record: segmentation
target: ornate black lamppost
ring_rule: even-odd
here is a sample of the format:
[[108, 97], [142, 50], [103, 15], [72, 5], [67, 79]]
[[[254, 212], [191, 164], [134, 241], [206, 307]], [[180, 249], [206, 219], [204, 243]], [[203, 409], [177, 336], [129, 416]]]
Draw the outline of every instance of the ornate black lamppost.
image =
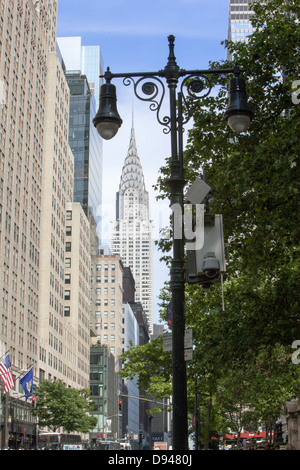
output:
[[[157, 112], [157, 121], [164, 126], [164, 133], [170, 133], [171, 139], [171, 154], [170, 175], [169, 182], [171, 207], [178, 203], [183, 210], [183, 190], [185, 182], [183, 176], [183, 158], [182, 127], [190, 118], [189, 108], [183, 91], [186, 86], [186, 95], [194, 101], [209, 95], [212, 86], [208, 76], [216, 74], [234, 74], [230, 82], [229, 95], [229, 103], [224, 116], [234, 132], [243, 132], [247, 130], [252, 117], [252, 113], [247, 102], [244, 80], [240, 76], [240, 70], [237, 66], [232, 69], [204, 70], [185, 70], [178, 67], [174, 53], [174, 38], [171, 34], [168, 38], [169, 44], [169, 55], [167, 64], [164, 69], [156, 72], [136, 73], [112, 73], [108, 68], [104, 75], [105, 83], [101, 86], [100, 95], [99, 110], [93, 121], [99, 133], [104, 139], [108, 140], [114, 137], [122, 123], [116, 107], [116, 87], [110, 82], [114, 78], [123, 78], [124, 86], [133, 83], [135, 94], [141, 100], [150, 102], [150, 109]], [[184, 242], [182, 233], [180, 237], [173, 237], [173, 256], [171, 270], [172, 311], [172, 350], [173, 372], [173, 392], [172, 396], [173, 410], [173, 421], [172, 434], [174, 450], [188, 450], [187, 400], [186, 385], [186, 370], [184, 356], [184, 332], [185, 328], [184, 309]], [[169, 97], [170, 115], [161, 118], [160, 113], [165, 94], [165, 87], [160, 77], [165, 79], [169, 89]], [[183, 122], [182, 104], [183, 100], [187, 110], [187, 118]], [[178, 95], [176, 95], [179, 79], [185, 77], [182, 81]], [[201, 95], [205, 88], [205, 93]]]

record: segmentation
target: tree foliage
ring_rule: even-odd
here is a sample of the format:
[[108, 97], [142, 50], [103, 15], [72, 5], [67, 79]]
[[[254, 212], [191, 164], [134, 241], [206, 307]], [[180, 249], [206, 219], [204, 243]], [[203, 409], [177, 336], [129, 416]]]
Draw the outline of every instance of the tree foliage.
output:
[[43, 427], [49, 427], [54, 433], [57, 429], [62, 428], [67, 432], [79, 432], [86, 433], [96, 425], [96, 418], [87, 414], [93, 410], [93, 405], [89, 398], [90, 396], [90, 390], [86, 389], [77, 390], [66, 386], [62, 381], [56, 381], [52, 382], [44, 380], [39, 386], [35, 388], [36, 406], [31, 412], [38, 417], [39, 425]]
[[170, 378], [171, 372], [171, 357], [170, 353], [163, 352], [162, 336], [159, 336], [148, 343], [144, 345], [129, 349], [120, 356], [124, 365], [120, 375], [128, 380], [132, 380], [137, 376], [137, 382], [140, 389], [144, 389], [147, 396], [153, 399], [169, 397], [171, 393], [171, 382]]

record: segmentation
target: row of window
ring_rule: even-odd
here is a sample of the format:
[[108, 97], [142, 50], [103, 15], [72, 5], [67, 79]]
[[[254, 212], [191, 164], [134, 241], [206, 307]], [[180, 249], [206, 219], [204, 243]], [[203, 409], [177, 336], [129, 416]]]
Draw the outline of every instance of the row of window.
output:
[[[95, 315], [97, 319], [101, 318], [102, 315], [100, 311], [96, 311], [95, 314]], [[108, 318], [108, 311], [104, 311], [103, 313], [103, 317], [106, 318]], [[111, 311], [110, 314], [111, 318], [115, 318], [115, 311]]]
[[[102, 270], [102, 264], [96, 264], [96, 271], [98, 272]], [[109, 270], [109, 266], [108, 264], [104, 264], [104, 271], [108, 271]], [[115, 264], [111, 264], [110, 267], [111, 271], [115, 271]], [[93, 265], [91, 265], [91, 269], [93, 272]]]
[[[101, 276], [95, 276], [95, 281], [96, 283], [100, 283], [102, 282], [101, 280]], [[110, 282], [113, 283], [115, 283], [115, 276], [111, 276], [110, 278]], [[108, 276], [104, 276], [104, 280], [103, 281], [104, 283], [108, 283], [109, 282], [108, 280]], [[91, 277], [91, 282], [93, 282], [93, 277]]]
[[[107, 295], [109, 294], [108, 290], [109, 291], [108, 287], [101, 288], [97, 287], [95, 290], [95, 294], [97, 295], [101, 295], [102, 290], [100, 289], [103, 289], [103, 294]], [[114, 295], [115, 293], [115, 287], [111, 287], [110, 290], [110, 294]], [[91, 295], [93, 295], [93, 289], [91, 289]]]
[[231, 6], [230, 10], [233, 11], [240, 12], [245, 11], [249, 11], [249, 6], [247, 5], [237, 5], [235, 6]]
[[[97, 306], [101, 306], [101, 299], [96, 299], [95, 301], [95, 305]], [[104, 306], [108, 306], [108, 299], [103, 299], [103, 304]], [[110, 305], [113, 306], [115, 306], [115, 299], [111, 299], [110, 301]], [[92, 301], [91, 299], [91, 303], [92, 305]]]
[[[95, 324], [95, 328], [96, 330], [100, 330], [105, 329], [103, 330], [108, 330], [108, 323], [101, 324], [103, 323], [101, 322], [102, 323], [97, 323]], [[115, 323], [110, 323], [110, 328], [111, 330], [115, 330]], [[112, 336], [114, 336], [113, 334]]]
[[253, 1], [257, 1], [255, 0], [230, 0], [230, 4], [245, 4], [250, 5], [248, 4], [252, 2]]

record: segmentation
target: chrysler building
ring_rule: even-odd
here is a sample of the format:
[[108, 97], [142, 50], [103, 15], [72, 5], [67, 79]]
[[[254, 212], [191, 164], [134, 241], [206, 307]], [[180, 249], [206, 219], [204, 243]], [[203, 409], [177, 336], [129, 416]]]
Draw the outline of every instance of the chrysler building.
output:
[[112, 232], [111, 243], [111, 250], [113, 254], [120, 254], [124, 266], [130, 266], [132, 272], [135, 280], [135, 302], [141, 302], [148, 320], [150, 332], [153, 330], [153, 262], [152, 239], [152, 225], [149, 219], [149, 196], [145, 186], [143, 171], [137, 150], [134, 129], [132, 124], [130, 141], [127, 156], [124, 163], [120, 180], [119, 189], [116, 196], [116, 221]]

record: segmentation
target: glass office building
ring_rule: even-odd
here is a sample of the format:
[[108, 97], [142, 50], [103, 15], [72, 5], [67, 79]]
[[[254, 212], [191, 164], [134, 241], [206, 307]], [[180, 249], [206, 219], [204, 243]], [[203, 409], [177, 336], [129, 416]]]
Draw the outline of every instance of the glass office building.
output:
[[69, 144], [74, 155], [74, 202], [80, 202], [87, 216], [93, 216], [97, 225], [97, 233], [100, 240], [101, 234], [102, 179], [103, 153], [103, 141], [97, 132], [92, 121], [97, 112], [99, 100], [100, 76], [103, 72], [103, 63], [101, 55], [100, 46], [82, 46], [81, 37], [61, 37], [56, 40], [65, 65], [67, 80], [71, 91], [70, 104]]
[[93, 216], [97, 222], [102, 200], [102, 141], [93, 125], [92, 120], [96, 113], [95, 97], [91, 92], [86, 76], [82, 75], [80, 71], [66, 71], [66, 76], [70, 91], [69, 141], [69, 144], [74, 156], [74, 191], [73, 202], [80, 202], [85, 212], [88, 217]]
[[[253, 29], [250, 20], [253, 14], [250, 4], [258, 0], [229, 0], [229, 13], [228, 36], [228, 40], [236, 42], [246, 42], [248, 37], [253, 31]], [[230, 60], [231, 59], [231, 55], [227, 52], [227, 59]]]
[[58, 45], [63, 57], [67, 70], [71, 71], [80, 70], [82, 74], [86, 75], [89, 83], [90, 88], [95, 97], [96, 107], [98, 111], [100, 80], [99, 76], [103, 74], [103, 61], [100, 46], [83, 46], [81, 37], [59, 37], [57, 40]]

